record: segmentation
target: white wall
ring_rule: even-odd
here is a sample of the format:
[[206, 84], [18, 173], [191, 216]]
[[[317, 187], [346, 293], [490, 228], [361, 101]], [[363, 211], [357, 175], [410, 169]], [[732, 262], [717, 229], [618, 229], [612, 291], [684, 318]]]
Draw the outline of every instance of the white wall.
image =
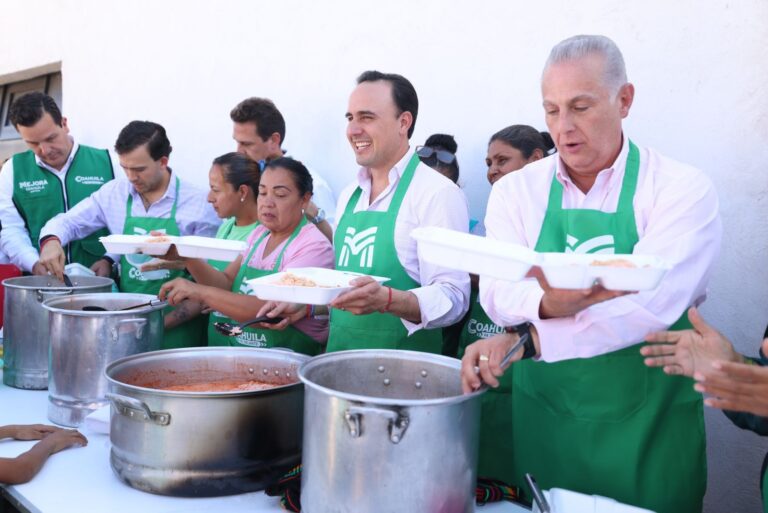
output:
[[[355, 163], [344, 137], [346, 100], [359, 72], [368, 69], [399, 72], [414, 82], [422, 102], [413, 143], [419, 143], [436, 130], [457, 136], [462, 176], [475, 218], [483, 215], [488, 190], [483, 162], [488, 136], [508, 124], [525, 123], [544, 128], [538, 85], [542, 65], [553, 43], [576, 33], [602, 33], [613, 38], [624, 51], [630, 78], [637, 88], [636, 100], [625, 126], [629, 135], [642, 144], [706, 170], [718, 187], [725, 230], [723, 248], [704, 313], [746, 353], [754, 354], [768, 318], [768, 221], [768, 64], [768, 3], [763, 0], [696, 0], [627, 2], [557, 0], [548, 2], [470, 1], [303, 2], [298, 0], [201, 2], [144, 0], [133, 2], [4, 0], [0, 6], [0, 76], [57, 61], [62, 61], [64, 110], [78, 139], [97, 146], [111, 147], [119, 129], [132, 119], [152, 119], [167, 127], [174, 148], [172, 166], [204, 186], [211, 158], [233, 149], [228, 112], [240, 99], [254, 95], [272, 97], [288, 121], [286, 148], [326, 176], [337, 193], [351, 178]], [[765, 442], [730, 425], [718, 411], [707, 415], [710, 443], [710, 484], [706, 511], [760, 511], [757, 478]]]

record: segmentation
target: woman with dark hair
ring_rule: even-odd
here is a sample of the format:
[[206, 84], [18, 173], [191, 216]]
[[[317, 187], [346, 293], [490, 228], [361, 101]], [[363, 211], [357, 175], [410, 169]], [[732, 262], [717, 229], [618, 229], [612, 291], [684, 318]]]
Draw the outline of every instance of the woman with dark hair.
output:
[[[295, 267], [316, 267], [333, 268], [334, 255], [331, 243], [313, 224], [307, 222], [303, 212], [312, 195], [312, 177], [302, 162], [286, 157], [271, 160], [262, 171], [258, 188], [258, 215], [259, 223], [248, 238], [248, 248], [222, 271], [218, 271], [202, 260], [192, 259], [186, 261], [187, 267], [197, 283], [181, 279], [172, 280], [162, 287], [159, 296], [173, 305], [187, 298], [198, 300], [227, 317], [242, 322], [252, 318], [266, 302], [246, 293], [245, 280], [257, 278]], [[255, 347], [286, 347], [305, 354], [316, 354], [320, 352], [328, 334], [327, 320], [315, 319], [308, 315], [283, 331], [270, 330], [257, 326], [246, 327], [237, 337], [227, 337], [217, 334], [209, 339], [209, 345], [235, 345]]]
[[452, 135], [442, 134], [432, 134], [425, 142], [423, 146], [416, 146], [416, 153], [422, 162], [432, 168], [439, 172], [455, 183], [457, 183], [459, 178], [459, 168], [456, 156], [457, 148], [457, 143]]
[[490, 184], [492, 185], [503, 176], [509, 173], [520, 169], [530, 163], [545, 157], [553, 153], [555, 146], [549, 132], [540, 132], [528, 125], [511, 125], [495, 133], [489, 141], [486, 163], [488, 170], [487, 177]]

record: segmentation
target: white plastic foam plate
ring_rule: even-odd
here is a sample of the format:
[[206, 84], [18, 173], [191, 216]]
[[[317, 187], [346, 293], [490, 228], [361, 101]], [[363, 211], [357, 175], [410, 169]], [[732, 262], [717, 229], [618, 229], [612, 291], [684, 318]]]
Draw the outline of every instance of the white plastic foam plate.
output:
[[[351, 289], [350, 280], [368, 275], [320, 268], [297, 268], [250, 280], [246, 280], [250, 288], [250, 294], [255, 295], [261, 299], [317, 305], [327, 305], [340, 294]], [[288, 274], [313, 281], [318, 286], [282, 285], [278, 283]], [[369, 276], [381, 283], [388, 281], [388, 278], [373, 276]]]
[[537, 259], [535, 252], [523, 246], [438, 227], [421, 227], [413, 230], [410, 235], [418, 241], [418, 250], [421, 258], [430, 263], [483, 276], [488, 276], [509, 281], [518, 281], [523, 279]]
[[[539, 258], [539, 265], [551, 287], [565, 289], [581, 289], [588, 288], [597, 282], [603, 285], [606, 289], [618, 291], [634, 291], [653, 290], [658, 286], [666, 273], [672, 267], [658, 257], [629, 254], [586, 254], [564, 253], [540, 253]], [[616, 265], [595, 265], [601, 262], [629, 263], [634, 267], [623, 267]]]
[[163, 242], [150, 242], [162, 236], [142, 235], [134, 235], [114, 234], [104, 237], [100, 237], [100, 241], [105, 247], [108, 253], [123, 254], [132, 254], [139, 253], [157, 256], [165, 255], [168, 251], [171, 245], [177, 241], [179, 237], [173, 236], [163, 236]]
[[175, 244], [180, 257], [210, 259], [230, 262], [236, 260], [239, 255], [246, 249], [247, 244], [243, 241], [228, 240], [196, 236], [181, 236]]

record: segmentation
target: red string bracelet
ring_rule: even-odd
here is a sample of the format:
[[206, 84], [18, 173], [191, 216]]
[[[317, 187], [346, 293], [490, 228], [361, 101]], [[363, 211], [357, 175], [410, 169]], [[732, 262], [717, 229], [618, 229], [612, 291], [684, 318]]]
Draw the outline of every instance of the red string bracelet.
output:
[[392, 302], [392, 288], [390, 287], [386, 287], [388, 290], [388, 300], [385, 307], [380, 311], [384, 312], [388, 312], [391, 306]]

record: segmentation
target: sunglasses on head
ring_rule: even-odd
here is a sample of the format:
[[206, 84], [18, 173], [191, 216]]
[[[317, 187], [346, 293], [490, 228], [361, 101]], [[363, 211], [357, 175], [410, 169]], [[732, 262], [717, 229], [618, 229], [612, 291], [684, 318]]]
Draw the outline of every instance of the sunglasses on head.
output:
[[429, 159], [434, 156], [440, 162], [445, 164], [449, 164], [453, 163], [456, 157], [455, 155], [446, 150], [435, 149], [435, 148], [428, 146], [416, 146], [416, 154], [420, 157], [425, 159]]

